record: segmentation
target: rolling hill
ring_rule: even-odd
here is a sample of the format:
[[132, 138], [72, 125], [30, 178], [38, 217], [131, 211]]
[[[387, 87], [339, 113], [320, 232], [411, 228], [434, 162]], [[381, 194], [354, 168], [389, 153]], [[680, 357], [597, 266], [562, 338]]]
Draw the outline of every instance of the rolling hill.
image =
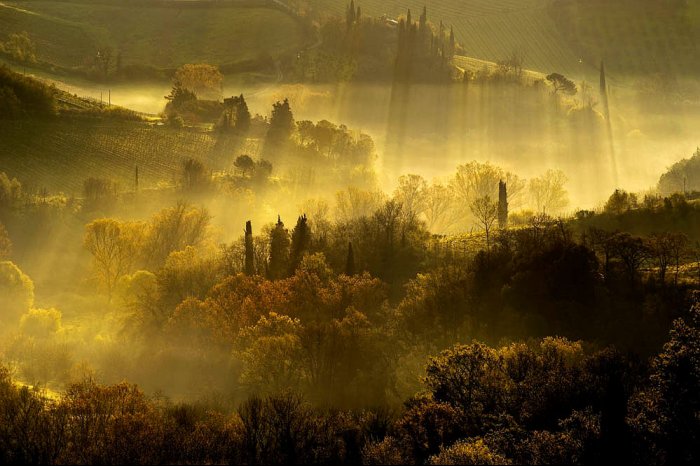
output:
[[[453, 26], [457, 40], [463, 45], [466, 56], [473, 58], [495, 62], [508, 57], [514, 52], [522, 54], [526, 68], [546, 73], [556, 71], [569, 75], [587, 75], [594, 71], [592, 64], [582, 63], [566, 42], [548, 12], [549, 0], [360, 0], [355, 3], [360, 5], [364, 13], [373, 17], [378, 17], [384, 14], [394, 18], [406, 14], [407, 8], [411, 9], [414, 19], [418, 18], [424, 5], [428, 5], [428, 19], [435, 24], [442, 20], [448, 27]], [[310, 0], [316, 9], [342, 15], [349, 0]]]
[[179, 169], [181, 160], [188, 157], [200, 158], [209, 168], [221, 168], [231, 164], [236, 153], [237, 142], [234, 138], [195, 130], [174, 130], [141, 122], [92, 119], [75, 119], [59, 117], [54, 119], [6, 120], [0, 124], [0, 169], [12, 177], [16, 177], [25, 185], [38, 189], [45, 188], [53, 193], [58, 192], [80, 196], [84, 179], [91, 177], [109, 178], [117, 182], [122, 189], [129, 190], [133, 185], [134, 168], [138, 164], [140, 176], [140, 186], [144, 188], [156, 187], [160, 183], [173, 181]]
[[163, 3], [145, 4], [94, 3], [54, 1], [0, 1], [0, 42], [6, 41], [11, 34], [27, 32], [36, 45], [38, 61], [66, 70], [86, 71], [94, 66], [97, 51], [110, 49], [112, 54], [111, 66], [171, 70], [183, 64], [207, 62], [225, 67], [234, 67], [268, 56], [277, 56], [298, 50], [304, 43], [305, 39], [302, 28], [297, 19], [290, 14], [261, 2], [228, 3], [217, 5], [201, 6]]
[[[600, 60], [605, 60], [609, 72], [619, 76], [654, 73], [696, 76], [700, 68], [700, 1], [622, 0], [355, 0], [368, 16], [377, 17], [385, 14], [396, 19], [410, 8], [416, 20], [425, 4], [428, 8], [428, 19], [437, 24], [441, 19], [448, 27], [453, 25], [457, 40], [463, 45], [466, 57], [495, 62], [507, 57], [516, 51], [523, 56], [525, 68], [548, 74], [555, 71], [579, 79], [595, 80]], [[343, 15], [349, 0], [308, 0], [318, 11]]]

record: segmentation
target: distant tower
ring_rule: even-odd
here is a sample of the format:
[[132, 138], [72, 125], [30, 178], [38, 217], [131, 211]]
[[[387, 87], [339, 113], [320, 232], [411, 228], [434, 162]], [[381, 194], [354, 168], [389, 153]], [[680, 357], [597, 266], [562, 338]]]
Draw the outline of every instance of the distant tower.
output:
[[499, 183], [499, 193], [498, 216], [498, 224], [500, 229], [504, 229], [507, 228], [508, 212], [507, 191], [507, 187], [506, 183], [501, 180]]

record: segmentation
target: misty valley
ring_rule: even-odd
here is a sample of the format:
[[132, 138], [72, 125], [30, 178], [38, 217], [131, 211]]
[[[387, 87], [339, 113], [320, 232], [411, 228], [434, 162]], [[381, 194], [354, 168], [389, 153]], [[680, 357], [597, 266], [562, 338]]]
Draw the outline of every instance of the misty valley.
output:
[[700, 457], [700, 6], [694, 0], [24, 0], [0, 1], [0, 464], [587, 464], [594, 463], [695, 464]]

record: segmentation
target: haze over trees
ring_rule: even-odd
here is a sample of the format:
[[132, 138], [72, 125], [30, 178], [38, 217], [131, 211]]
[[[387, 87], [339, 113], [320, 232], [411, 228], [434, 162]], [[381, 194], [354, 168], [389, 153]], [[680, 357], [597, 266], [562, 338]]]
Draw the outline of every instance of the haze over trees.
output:
[[691, 2], [662, 1], [432, 0], [424, 4], [391, 0], [287, 0], [280, 2], [150, 2], [140, 5], [68, 1], [0, 2], [0, 190], [0, 464], [572, 464], [577, 463], [697, 464], [700, 413], [700, 201], [697, 164], [698, 80], [691, 62], [700, 12]]

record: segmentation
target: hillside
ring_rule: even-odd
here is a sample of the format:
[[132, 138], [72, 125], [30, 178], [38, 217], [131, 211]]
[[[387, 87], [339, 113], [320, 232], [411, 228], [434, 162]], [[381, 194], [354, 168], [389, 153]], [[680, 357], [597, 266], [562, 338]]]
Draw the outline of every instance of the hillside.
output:
[[28, 120], [2, 121], [0, 128], [0, 168], [13, 177], [17, 177], [23, 184], [38, 189], [45, 188], [52, 192], [80, 195], [84, 179], [91, 177], [105, 177], [118, 182], [122, 189], [132, 189], [135, 165], [139, 166], [140, 186], [144, 188], [154, 187], [161, 181], [169, 182], [174, 180], [182, 158], [196, 157], [212, 168], [224, 167], [232, 162], [236, 151], [236, 139], [192, 130], [173, 130], [140, 122], [108, 121], [97, 119], [74, 119], [61, 117], [47, 120]]
[[26, 32], [35, 44], [37, 58], [40, 62], [62, 69], [97, 74], [103, 73], [105, 64], [97, 61], [97, 53], [109, 54], [108, 74], [148, 75], [149, 70], [172, 70], [185, 63], [206, 62], [234, 69], [271, 56], [276, 56], [295, 51], [304, 45], [304, 36], [300, 24], [295, 18], [279, 9], [266, 6], [260, 2], [260, 6], [224, 4], [217, 6], [200, 7], [162, 4], [151, 5], [107, 3], [96, 4], [42, 1], [1, 1], [0, 6], [0, 42], [8, 41], [11, 34]]
[[[467, 56], [494, 62], [508, 57], [515, 51], [523, 57], [526, 68], [546, 73], [555, 71], [574, 76], [588, 75], [595, 70], [592, 63], [581, 63], [578, 56], [573, 52], [560, 33], [557, 26], [548, 13], [549, 0], [432, 0], [428, 2], [424, 0], [359, 0], [356, 4], [360, 5], [364, 13], [377, 18], [384, 14], [395, 18], [406, 13], [408, 7], [416, 19], [425, 5], [429, 4], [427, 13], [430, 21], [437, 23], [442, 20], [448, 27], [453, 25], [457, 40], [461, 43]], [[349, 0], [310, 0], [311, 4], [320, 11], [342, 14]]]
[[[545, 73], [556, 71], [577, 78], [595, 79], [596, 70], [601, 59], [606, 61], [608, 70], [614, 75], [635, 75], [649, 73], [669, 73], [694, 76], [700, 68], [700, 1], [650, 0], [357, 0], [355, 4], [360, 5], [365, 14], [375, 17], [386, 15], [395, 18], [405, 14], [408, 7], [417, 18], [424, 5], [428, 4], [428, 18], [436, 23], [441, 20], [454, 27], [457, 40], [464, 46], [465, 56], [495, 62], [509, 56], [515, 51], [523, 56], [525, 68]], [[349, 0], [308, 0], [319, 12], [343, 15]]]
[[622, 0], [611, 1], [593, 0], [564, 0], [551, 3], [550, 15], [555, 18], [561, 32], [571, 46], [584, 60], [596, 61], [604, 58], [611, 72], [627, 74], [655, 73], [697, 76], [700, 66], [700, 3], [696, 1]]

